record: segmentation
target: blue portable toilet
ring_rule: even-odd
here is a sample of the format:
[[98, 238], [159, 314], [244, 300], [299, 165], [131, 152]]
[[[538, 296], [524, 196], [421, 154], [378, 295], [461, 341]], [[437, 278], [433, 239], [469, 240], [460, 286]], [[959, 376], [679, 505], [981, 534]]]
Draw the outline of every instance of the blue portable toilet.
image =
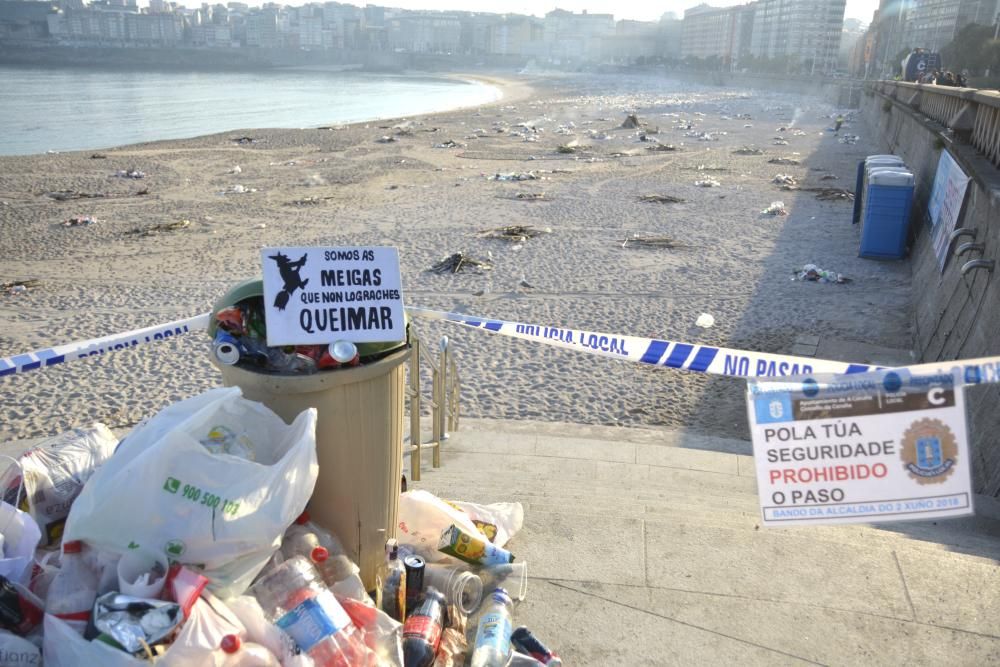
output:
[[902, 259], [905, 255], [907, 237], [914, 190], [914, 178], [912, 173], [898, 166], [876, 166], [868, 170], [864, 192], [864, 200], [861, 213], [861, 237], [859, 257], [875, 259]]
[[857, 171], [855, 194], [855, 198], [852, 221], [855, 225], [861, 221], [861, 213], [865, 196], [868, 171], [879, 166], [897, 166], [905, 169], [905, 165], [901, 157], [893, 155], [881, 154], [876, 155], [867, 156], [865, 160], [859, 163]]

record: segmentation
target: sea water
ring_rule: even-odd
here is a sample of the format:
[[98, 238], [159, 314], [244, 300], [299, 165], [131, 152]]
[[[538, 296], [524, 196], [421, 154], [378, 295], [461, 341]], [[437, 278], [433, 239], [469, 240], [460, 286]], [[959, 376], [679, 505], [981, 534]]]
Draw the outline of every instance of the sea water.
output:
[[501, 93], [495, 86], [455, 78], [293, 70], [267, 70], [259, 72], [169, 72], [96, 70], [77, 68], [41, 68], [0, 66], [0, 155], [34, 154], [49, 151], [89, 150], [156, 140], [183, 138], [239, 129], [312, 127], [420, 114], [487, 103], [499, 99]]

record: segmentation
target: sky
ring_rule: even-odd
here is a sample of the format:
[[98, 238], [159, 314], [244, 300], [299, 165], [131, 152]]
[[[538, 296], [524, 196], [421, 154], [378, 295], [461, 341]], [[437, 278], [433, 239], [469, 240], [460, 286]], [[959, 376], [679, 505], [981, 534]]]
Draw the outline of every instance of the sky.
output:
[[[383, 2], [367, 3], [362, 0], [339, 0], [351, 4], [360, 5], [373, 4], [409, 9], [478, 11], [496, 13], [515, 13], [541, 16], [557, 7], [568, 11], [579, 12], [585, 9], [591, 13], [613, 13], [616, 20], [625, 19], [656, 21], [666, 12], [674, 10], [681, 18], [685, 9], [700, 4], [703, 0], [593, 0], [561, 0], [557, 2], [542, 2], [527, 0], [387, 0]], [[866, 24], [870, 23], [873, 12], [878, 7], [878, 0], [847, 0], [845, 18], [859, 18]], [[711, 6], [725, 6], [744, 4], [746, 0], [705, 0]], [[199, 7], [203, 0], [180, 0], [180, 4], [191, 7]], [[301, 5], [313, 0], [275, 0], [283, 4]], [[262, 0], [241, 0], [252, 6], [262, 4]]]

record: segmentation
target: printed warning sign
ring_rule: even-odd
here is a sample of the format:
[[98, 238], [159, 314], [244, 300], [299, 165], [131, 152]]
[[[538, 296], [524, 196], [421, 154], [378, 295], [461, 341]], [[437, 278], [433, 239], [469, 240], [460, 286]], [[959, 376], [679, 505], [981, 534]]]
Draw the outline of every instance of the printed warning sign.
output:
[[913, 375], [904, 370], [848, 375], [831, 375], [769, 381], [748, 381], [748, 407], [763, 522], [768, 526], [827, 523], [858, 523], [929, 519], [973, 513], [970, 465], [961, 380], [957, 373]]

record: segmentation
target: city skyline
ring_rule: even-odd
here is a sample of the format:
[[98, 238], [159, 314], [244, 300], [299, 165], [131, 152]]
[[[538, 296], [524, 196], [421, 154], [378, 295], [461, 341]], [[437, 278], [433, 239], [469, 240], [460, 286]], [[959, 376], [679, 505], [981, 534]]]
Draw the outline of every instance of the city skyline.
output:
[[[541, 17], [556, 8], [578, 13], [586, 9], [589, 13], [602, 14], [613, 14], [616, 20], [657, 21], [664, 13], [675, 12], [679, 18], [683, 18], [684, 11], [703, 3], [716, 7], [724, 7], [745, 4], [750, 0], [679, 0], [616, 2], [612, 0], [567, 0], [540, 3], [527, 0], [417, 0], [391, 0], [381, 3], [345, 0], [337, 0], [346, 4], [353, 4], [358, 6], [373, 5], [412, 10], [461, 11], [484, 12], [502, 14], [523, 14]], [[845, 18], [856, 18], [869, 25], [879, 0], [847, 0]], [[176, 0], [179, 5], [190, 8], [200, 7], [203, 0]], [[321, 0], [282, 0], [279, 4], [300, 6]], [[253, 0], [246, 3], [252, 5], [260, 5], [269, 0]], [[148, 6], [148, 0], [139, 0], [139, 6]]]

